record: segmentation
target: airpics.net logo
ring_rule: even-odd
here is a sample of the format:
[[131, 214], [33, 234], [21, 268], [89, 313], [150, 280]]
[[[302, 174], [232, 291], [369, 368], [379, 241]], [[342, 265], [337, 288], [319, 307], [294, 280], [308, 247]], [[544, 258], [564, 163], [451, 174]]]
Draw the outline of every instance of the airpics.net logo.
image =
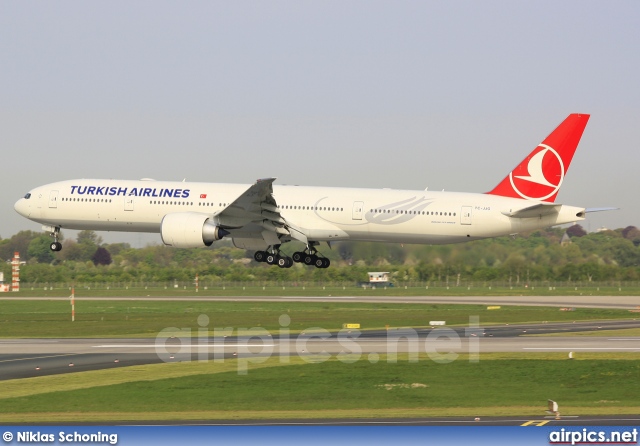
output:
[[533, 200], [545, 200], [555, 195], [559, 190], [561, 186], [566, 172], [564, 164], [562, 159], [557, 151], [551, 147], [545, 144], [540, 144], [529, 159], [525, 174], [520, 175], [515, 171], [510, 173], [510, 182], [515, 192], [523, 198]]
[[558, 431], [552, 431], [549, 435], [549, 444], [572, 444], [570, 445], [583, 444], [637, 444], [638, 440], [638, 432], [636, 428], [630, 430], [614, 431], [607, 432], [607, 431], [584, 428], [580, 430], [575, 430], [562, 428]]
[[197, 329], [169, 327], [162, 330], [155, 338], [155, 353], [162, 362], [224, 362], [230, 359], [237, 360], [237, 374], [247, 374], [250, 365], [263, 363], [275, 356], [282, 363], [289, 363], [292, 357], [297, 357], [308, 363], [320, 363], [334, 359], [347, 364], [365, 360], [373, 364], [382, 360], [392, 363], [398, 362], [400, 356], [410, 362], [418, 362], [421, 357], [439, 363], [449, 363], [458, 359], [461, 353], [467, 355], [469, 362], [479, 362], [480, 345], [478, 340], [485, 334], [479, 323], [479, 316], [469, 316], [469, 326], [456, 330], [446, 327], [417, 330], [412, 328], [390, 329], [364, 333], [358, 329], [346, 328], [333, 332], [321, 327], [311, 327], [293, 335], [290, 329], [291, 319], [288, 314], [281, 315], [278, 320], [279, 328], [273, 333], [262, 327], [245, 328], [215, 327], [205, 313], [197, 317]]

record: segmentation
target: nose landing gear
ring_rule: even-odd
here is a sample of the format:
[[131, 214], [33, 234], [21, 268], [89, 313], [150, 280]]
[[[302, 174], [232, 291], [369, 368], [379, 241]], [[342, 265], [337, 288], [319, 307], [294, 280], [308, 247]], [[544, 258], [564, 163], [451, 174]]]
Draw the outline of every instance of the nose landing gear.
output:
[[60, 229], [62, 229], [58, 226], [53, 227], [49, 226], [46, 226], [42, 228], [50, 233], [48, 234], [55, 239], [54, 240], [50, 245], [50, 249], [55, 252], [59, 251], [62, 249], [62, 245], [59, 241], [60, 233]]

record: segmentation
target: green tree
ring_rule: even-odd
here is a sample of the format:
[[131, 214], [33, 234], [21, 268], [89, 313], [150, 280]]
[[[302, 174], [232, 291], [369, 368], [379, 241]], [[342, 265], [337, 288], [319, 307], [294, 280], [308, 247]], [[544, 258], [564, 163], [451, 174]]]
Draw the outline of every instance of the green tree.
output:
[[85, 261], [85, 251], [83, 246], [79, 244], [72, 240], [67, 240], [64, 244], [63, 250], [59, 252], [59, 256], [61, 260], [66, 261]]
[[622, 239], [617, 239], [612, 244], [612, 252], [617, 263], [622, 266], [640, 266], [640, 249], [633, 244], [630, 240]]
[[95, 231], [85, 230], [79, 232], [76, 239], [78, 243], [74, 249], [74, 260], [86, 262], [91, 261], [94, 254], [102, 242], [102, 238], [97, 235]]
[[103, 239], [94, 231], [88, 230], [81, 230], [78, 234], [76, 239], [78, 243], [83, 244], [87, 244], [97, 246], [101, 245], [103, 243]]
[[32, 240], [42, 235], [41, 233], [28, 230], [26, 231], [21, 231], [14, 235], [9, 239], [0, 240], [0, 260], [8, 260], [14, 257], [14, 252], [19, 252], [22, 259], [28, 260], [28, 247]]
[[32, 239], [28, 246], [27, 253], [29, 258], [37, 260], [40, 263], [51, 263], [55, 258], [53, 251], [52, 252], [50, 248], [51, 240], [47, 235], [41, 235], [33, 239]]

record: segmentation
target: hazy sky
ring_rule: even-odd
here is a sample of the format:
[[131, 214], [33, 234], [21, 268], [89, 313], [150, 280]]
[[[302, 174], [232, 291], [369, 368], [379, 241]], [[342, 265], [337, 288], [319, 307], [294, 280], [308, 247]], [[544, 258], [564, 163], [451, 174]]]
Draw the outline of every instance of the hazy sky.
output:
[[[276, 1], [153, 1], [6, 1], [0, 2], [0, 143], [2, 162], [0, 197], [0, 236], [7, 238], [22, 229], [41, 229], [13, 211], [13, 203], [36, 185], [73, 178], [103, 178], [181, 180], [251, 183], [258, 178], [276, 176], [279, 184], [381, 187], [483, 192], [491, 189], [572, 111], [592, 115], [557, 202], [584, 207], [617, 206], [621, 211], [591, 215], [583, 225], [588, 229], [640, 226], [638, 199], [640, 164], [640, 2], [636, 1]], [[132, 240], [121, 234], [100, 233], [109, 241]], [[160, 242], [158, 235], [143, 239]]]

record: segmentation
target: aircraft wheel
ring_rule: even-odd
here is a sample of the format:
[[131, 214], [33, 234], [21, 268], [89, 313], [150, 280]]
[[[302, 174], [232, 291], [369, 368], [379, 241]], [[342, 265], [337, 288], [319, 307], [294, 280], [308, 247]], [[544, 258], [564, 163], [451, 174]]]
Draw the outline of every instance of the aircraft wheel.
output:
[[266, 256], [266, 260], [265, 260], [267, 264], [272, 265], [276, 264], [278, 260], [278, 256], [277, 256], [274, 254], [267, 254]]
[[329, 259], [327, 258], [323, 258], [323, 264], [322, 268], [327, 268], [329, 267], [331, 263]]
[[52, 242], [50, 246], [50, 248], [51, 250], [56, 252], [61, 250], [62, 248], [62, 244], [58, 242]]
[[316, 258], [314, 265], [318, 268], [325, 268], [325, 259], [323, 258]]
[[288, 264], [288, 257], [282, 257], [278, 256], [277, 261], [277, 265], [281, 268], [286, 268]]
[[287, 263], [285, 267], [286, 268], [291, 268], [293, 266], [294, 262], [292, 258], [290, 257], [286, 257]]
[[292, 256], [292, 258], [293, 262], [300, 263], [304, 261], [304, 257], [305, 253], [301, 252], [294, 252]]
[[317, 262], [315, 261], [319, 258], [314, 254], [307, 254], [304, 258], [304, 263], [307, 265], [313, 265]]
[[266, 258], [266, 252], [264, 251], [256, 251], [254, 255], [254, 259], [258, 262], [265, 262]]

